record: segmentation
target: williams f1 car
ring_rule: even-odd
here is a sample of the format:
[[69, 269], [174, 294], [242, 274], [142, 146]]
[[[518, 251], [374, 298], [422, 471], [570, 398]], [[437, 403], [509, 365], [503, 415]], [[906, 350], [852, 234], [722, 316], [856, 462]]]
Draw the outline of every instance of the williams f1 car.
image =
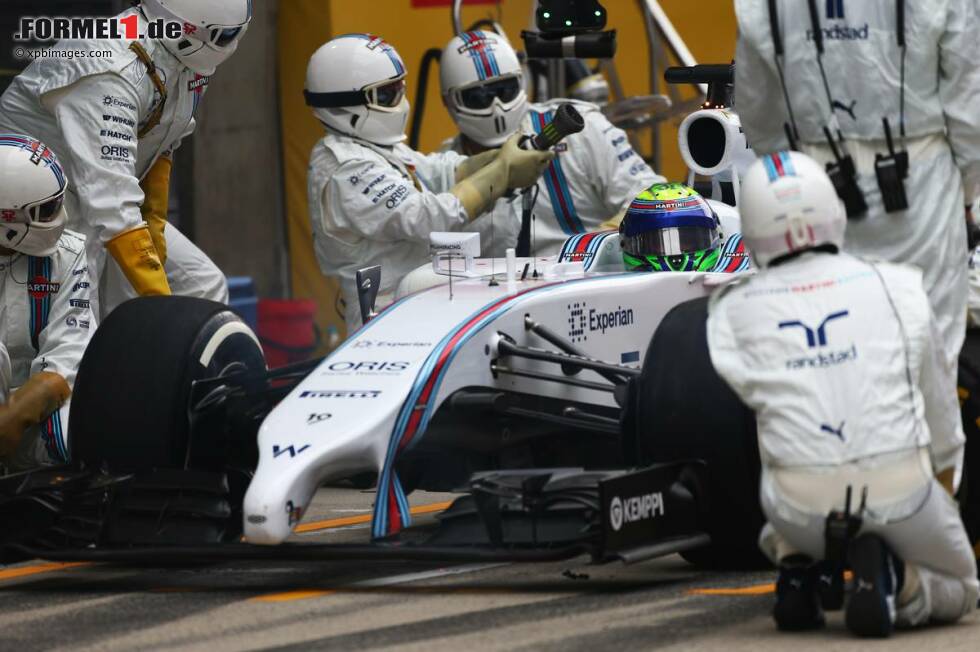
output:
[[[70, 424], [72, 465], [0, 478], [0, 561], [27, 555], [58, 559], [134, 559], [157, 561], [170, 557], [358, 557], [535, 559], [589, 552], [596, 558], [637, 559], [679, 551], [694, 562], [731, 564], [757, 560], [755, 537], [763, 521], [756, 500], [758, 465], [753, 416], [714, 374], [705, 337], [706, 295], [749, 265], [736, 232], [737, 212], [715, 201], [727, 238], [719, 272], [626, 273], [616, 232], [573, 235], [556, 258], [480, 260], [477, 234], [433, 234], [433, 259], [425, 289], [409, 293], [374, 316], [370, 291], [378, 270], [366, 270], [361, 281], [365, 325], [326, 358], [268, 372], [257, 336], [223, 305], [179, 296], [136, 299], [116, 309], [94, 335], [78, 372]], [[368, 473], [378, 475], [371, 545], [352, 548], [285, 543], [321, 484]], [[718, 198], [738, 183], [733, 161], [746, 150], [735, 117], [722, 109], [708, 109], [686, 119], [681, 137], [721, 140], [683, 145], [691, 169], [712, 176]], [[406, 496], [414, 489], [463, 491], [424, 542], [405, 543], [410, 518]]]

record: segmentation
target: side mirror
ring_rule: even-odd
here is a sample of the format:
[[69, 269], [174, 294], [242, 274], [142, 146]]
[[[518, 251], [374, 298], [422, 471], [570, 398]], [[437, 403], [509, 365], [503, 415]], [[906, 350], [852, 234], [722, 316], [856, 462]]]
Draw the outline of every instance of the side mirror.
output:
[[380, 288], [381, 276], [381, 266], [378, 265], [361, 269], [356, 272], [355, 278], [357, 289], [359, 306], [362, 320], [364, 324], [368, 323], [372, 318], [376, 316], [375, 307], [376, 299]]

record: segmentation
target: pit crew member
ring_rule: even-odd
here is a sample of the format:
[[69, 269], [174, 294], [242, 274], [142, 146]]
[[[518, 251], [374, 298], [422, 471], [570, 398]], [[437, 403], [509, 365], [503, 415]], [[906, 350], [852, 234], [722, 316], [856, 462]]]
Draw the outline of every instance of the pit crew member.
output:
[[313, 149], [308, 176], [308, 195], [317, 259], [324, 274], [340, 276], [349, 333], [362, 323], [354, 278], [356, 270], [379, 263], [383, 270], [377, 306], [389, 304], [399, 279], [427, 260], [429, 233], [457, 229], [484, 212], [509, 189], [532, 186], [555, 154], [518, 149], [516, 136], [503, 143], [502, 149], [466, 159], [453, 152], [423, 156], [402, 144], [409, 105], [405, 95], [405, 67], [396, 50], [379, 37], [367, 34], [347, 34], [329, 41], [313, 55], [308, 67], [305, 98], [328, 133]]
[[[779, 152], [754, 163], [743, 180], [740, 202], [743, 238], [759, 271], [715, 293], [709, 305], [708, 343], [715, 370], [756, 414], [762, 468], [761, 503], [768, 522], [760, 536], [760, 547], [780, 568], [774, 617], [781, 629], [803, 629], [823, 626], [824, 620], [817, 594], [819, 561], [828, 556], [825, 525], [830, 511], [846, 509], [846, 487], [854, 489], [854, 511], [861, 520], [846, 546], [846, 561], [854, 571], [854, 586], [846, 605], [846, 624], [856, 635], [888, 636], [894, 627], [955, 621], [976, 607], [979, 591], [975, 558], [951, 495], [965, 443], [951, 378], [945, 371], [943, 343], [917, 268], [868, 261], [840, 252], [847, 218], [831, 181], [819, 163], [801, 153]], [[866, 490], [866, 503], [860, 507], [858, 499]]]
[[83, 237], [65, 229], [66, 213], [63, 203], [67, 186], [65, 172], [51, 150], [33, 138], [12, 134], [0, 134], [0, 313], [0, 473], [68, 461], [68, 400], [80, 360], [95, 326], [89, 304], [90, 285]]
[[[845, 248], [856, 255], [912, 264], [922, 269], [927, 294], [943, 337], [948, 372], [952, 378], [965, 330], [967, 286], [967, 243], [963, 220], [965, 207], [980, 196], [980, 113], [975, 109], [980, 92], [980, 47], [975, 28], [980, 18], [975, 0], [938, 0], [930, 2], [794, 2], [775, 0], [774, 31], [767, 0], [737, 0], [736, 104], [748, 142], [758, 155], [786, 148], [785, 128], [798, 131], [800, 149], [821, 162], [835, 166], [842, 184], [852, 175], [868, 209], [847, 221]], [[883, 198], [894, 198], [903, 191], [908, 208], [888, 211]], [[894, 142], [887, 142], [885, 120]], [[814, 33], [821, 34], [821, 55]], [[777, 56], [777, 42], [786, 53]]]
[[[559, 98], [542, 104], [528, 104], [522, 69], [516, 53], [505, 38], [493, 32], [473, 31], [453, 38], [444, 49], [440, 63], [440, 78], [443, 101], [460, 132], [445, 148], [462, 154], [474, 155], [499, 146], [514, 133], [537, 133], [548, 123], [559, 104], [571, 101], [585, 120], [584, 131], [566, 137], [557, 147], [557, 155], [537, 184], [532, 252], [537, 255], [556, 255], [568, 237], [580, 233], [618, 226], [622, 211], [640, 190], [667, 179], [655, 173], [633, 149], [625, 133], [607, 120], [595, 104]], [[478, 230], [487, 255], [503, 255], [506, 249], [515, 246], [522, 225], [522, 200], [511, 197], [497, 205], [495, 213], [475, 220], [466, 230]]]
[[727, 238], [722, 232], [719, 218], [706, 200], [692, 188], [680, 183], [657, 183], [637, 195], [629, 205], [619, 228], [624, 264], [628, 271], [678, 271], [737, 272], [747, 270], [750, 265], [740, 233], [730, 233]]
[[194, 115], [217, 65], [233, 54], [251, 19], [251, 0], [142, 0], [141, 4], [117, 16], [124, 21], [135, 15], [140, 35], [147, 33], [147, 19], [182, 23], [184, 34], [177, 40], [138, 39], [63, 41], [54, 47], [69, 50], [109, 50], [110, 57], [38, 58], [13, 81], [0, 100], [0, 130], [31, 133], [56, 150], [74, 183], [66, 198], [72, 226], [87, 236], [87, 251], [98, 293], [103, 316], [128, 297], [174, 293], [228, 302], [226, 279], [213, 262], [176, 229], [166, 223], [172, 153], [195, 128]]

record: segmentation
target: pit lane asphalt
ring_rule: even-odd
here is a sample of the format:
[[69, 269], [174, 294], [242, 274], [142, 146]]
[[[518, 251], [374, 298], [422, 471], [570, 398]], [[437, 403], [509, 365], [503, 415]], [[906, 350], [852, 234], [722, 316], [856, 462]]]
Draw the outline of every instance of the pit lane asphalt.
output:
[[[0, 568], [0, 651], [59, 650], [345, 650], [390, 649], [430, 651], [443, 650], [681, 650], [864, 650], [870, 648], [943, 652], [980, 649], [980, 616], [974, 614], [958, 625], [901, 633], [887, 641], [858, 641], [848, 637], [839, 614], [831, 614], [827, 631], [792, 636], [775, 632], [770, 618], [773, 572], [700, 572], [675, 556], [629, 566], [617, 563], [591, 567], [585, 558], [560, 563], [443, 566], [397, 562], [375, 563], [230, 563], [187, 568], [139, 568], [98, 564], [65, 566], [34, 562]], [[306, 541], [367, 541], [372, 492], [324, 488], [319, 492], [298, 539]], [[411, 496], [418, 524], [432, 523], [432, 510], [453, 496], [418, 492]]]

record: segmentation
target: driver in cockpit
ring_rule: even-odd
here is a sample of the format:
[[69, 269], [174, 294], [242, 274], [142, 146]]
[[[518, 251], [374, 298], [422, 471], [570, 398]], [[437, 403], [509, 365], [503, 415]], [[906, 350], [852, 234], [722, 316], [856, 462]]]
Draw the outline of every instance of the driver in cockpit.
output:
[[737, 272], [749, 269], [750, 263], [739, 233], [723, 234], [720, 219], [707, 200], [690, 187], [679, 183], [659, 183], [651, 186], [636, 196], [627, 209], [619, 228], [620, 244], [626, 269], [632, 271], [672, 271]]

